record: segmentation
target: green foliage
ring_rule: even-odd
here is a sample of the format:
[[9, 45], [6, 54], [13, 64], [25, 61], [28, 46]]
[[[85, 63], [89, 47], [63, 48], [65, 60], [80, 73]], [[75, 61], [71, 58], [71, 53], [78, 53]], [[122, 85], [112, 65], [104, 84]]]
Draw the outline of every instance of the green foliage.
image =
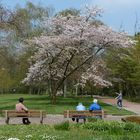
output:
[[8, 48], [4, 47], [0, 47], [0, 93], [5, 93], [3, 92], [8, 91], [7, 89], [11, 88], [14, 84], [13, 74], [14, 70], [13, 64], [14, 66], [15, 64], [15, 58], [12, 57], [14, 56], [10, 53]]
[[[21, 140], [127, 140], [139, 140], [140, 134], [140, 126], [133, 123], [131, 127], [132, 132], [130, 129], [125, 130], [126, 128], [125, 123], [111, 122], [106, 122], [100, 121], [97, 123], [87, 123], [89, 124], [87, 125], [85, 124], [73, 124], [69, 126], [69, 131], [65, 131], [61, 129], [55, 129], [54, 126], [44, 125], [0, 125], [0, 140], [6, 140], [9, 138], [17, 138]], [[87, 130], [87, 126], [90, 125], [91, 126], [89, 127], [93, 129], [88, 129]], [[137, 131], [133, 131], [133, 128], [137, 128]], [[121, 128], [122, 132], [118, 130], [118, 128]], [[97, 127], [99, 124], [99, 130], [98, 127]], [[117, 130], [113, 130], [116, 128]], [[86, 127], [82, 127], [85, 126], [86, 126]], [[103, 127], [102, 129], [100, 128]], [[16, 133], [19, 132], [21, 133]]]
[[132, 123], [129, 122], [125, 124], [124, 129], [124, 130], [132, 132], [139, 132], [139, 128], [138, 127], [134, 127], [136, 126]]
[[53, 11], [53, 9], [48, 7], [44, 7], [40, 5], [36, 5], [30, 2], [27, 2], [25, 6], [26, 7], [21, 7], [18, 5], [12, 10], [8, 9], [0, 4], [0, 14], [1, 12], [0, 19], [1, 19], [0, 34], [1, 41], [0, 44], [0, 80], [1, 78], [0, 85], [0, 93], [12, 92], [13, 88], [19, 91], [26, 91], [29, 89], [28, 88], [22, 85], [21, 82], [25, 76], [28, 68], [28, 58], [35, 52], [35, 48], [34, 46], [30, 46], [30, 48], [24, 48], [23, 50], [23, 47], [26, 43], [25, 39], [26, 40], [30, 39], [35, 36], [39, 36], [42, 33], [43, 29], [41, 22], [43, 21], [44, 17], [48, 17]]
[[88, 121], [88, 123], [80, 125], [79, 127], [78, 125], [78, 128], [81, 127], [79, 128], [93, 130], [93, 131], [108, 132], [110, 134], [123, 135], [125, 133], [130, 133], [128, 132], [136, 133], [140, 132], [140, 126], [135, 124], [136, 123], [128, 123], [114, 122], [116, 121], [112, 122], [99, 121], [92, 123], [90, 123]]
[[139, 96], [140, 76], [140, 62], [139, 64], [140, 58], [139, 60], [140, 52], [139, 54], [140, 45], [139, 40], [140, 42], [140, 37], [137, 43], [139, 43], [138, 44], [132, 48], [118, 49], [117, 51], [111, 50], [108, 53], [107, 51], [106, 60], [107, 66], [110, 70], [110, 78], [115, 86], [112, 88], [116, 88], [116, 91], [122, 90], [124, 95], [125, 95], [130, 98], [133, 97]]
[[81, 128], [86, 129], [92, 130], [95, 131], [105, 131], [109, 129], [109, 125], [105, 124], [102, 123], [104, 122], [98, 121], [94, 123], [89, 123], [87, 122], [86, 124], [82, 124], [81, 127]]
[[59, 124], [54, 125], [54, 128], [57, 130], [69, 130], [70, 128], [70, 126], [69, 121], [64, 121], [66, 122], [63, 122]]
[[94, 117], [94, 118], [89, 117], [91, 118], [87, 118], [88, 122], [97, 122], [98, 120], [99, 119]]
[[80, 10], [75, 9], [73, 8], [69, 8], [71, 9], [66, 9], [58, 13], [57, 15], [60, 15], [66, 17], [70, 15], [75, 16], [79, 15], [80, 14]]

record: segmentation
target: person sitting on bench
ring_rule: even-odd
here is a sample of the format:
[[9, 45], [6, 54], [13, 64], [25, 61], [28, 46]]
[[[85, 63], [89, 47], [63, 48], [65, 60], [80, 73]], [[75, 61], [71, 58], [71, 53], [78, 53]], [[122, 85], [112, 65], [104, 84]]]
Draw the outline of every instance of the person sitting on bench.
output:
[[[21, 112], [23, 111], [27, 113], [28, 111], [28, 109], [24, 106], [23, 101], [24, 103], [24, 98], [21, 97], [21, 99], [20, 97], [18, 101], [20, 102], [16, 104], [16, 111]], [[24, 115], [22, 120], [24, 125], [25, 124], [30, 124], [31, 123], [27, 117], [25, 116]]]
[[[77, 107], [76, 105], [76, 110], [78, 111], [82, 111], [86, 110], [85, 106], [81, 103], [79, 103]], [[86, 119], [84, 116], [73, 116], [72, 120], [75, 121], [75, 117], [76, 119], [77, 124], [79, 121], [79, 119], [83, 119], [85, 123]]]
[[[96, 99], [94, 99], [92, 104], [90, 105], [89, 110], [89, 111], [93, 111], [102, 110], [101, 106], [97, 103], [99, 101]], [[101, 118], [103, 116], [96, 116], [97, 118]]]

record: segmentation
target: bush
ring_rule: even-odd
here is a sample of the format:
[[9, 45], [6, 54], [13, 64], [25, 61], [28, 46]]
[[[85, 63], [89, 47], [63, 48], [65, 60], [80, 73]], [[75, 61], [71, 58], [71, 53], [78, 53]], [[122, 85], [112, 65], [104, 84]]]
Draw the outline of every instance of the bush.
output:
[[54, 128], [57, 130], [69, 130], [70, 128], [69, 121], [64, 121], [66, 122], [63, 122], [59, 124], [54, 125]]
[[97, 122], [98, 120], [98, 118], [87, 118], [88, 122]]
[[124, 123], [116, 122], [110, 122], [109, 125], [109, 130], [110, 134], [123, 134], [123, 131]]
[[98, 121], [94, 123], [88, 122], [86, 123], [81, 125], [81, 128], [88, 129], [96, 131], [104, 131], [109, 130], [109, 126], [108, 123], [106, 123], [102, 121]]
[[134, 123], [126, 122], [128, 123], [114, 122], [110, 122], [100, 121], [96, 121], [98, 122], [90, 123], [92, 122], [88, 122], [85, 124], [79, 125], [77, 126], [76, 124], [76, 127], [84, 129], [87, 129], [100, 132], [104, 132], [105, 131], [109, 133], [110, 134], [118, 134], [116, 135], [120, 134], [122, 135], [126, 133], [126, 132], [135, 133], [140, 132], [140, 125], [138, 125]]
[[140, 131], [140, 127], [139, 127], [133, 123], [129, 122], [127, 122], [124, 127], [124, 130], [131, 132], [139, 132]]

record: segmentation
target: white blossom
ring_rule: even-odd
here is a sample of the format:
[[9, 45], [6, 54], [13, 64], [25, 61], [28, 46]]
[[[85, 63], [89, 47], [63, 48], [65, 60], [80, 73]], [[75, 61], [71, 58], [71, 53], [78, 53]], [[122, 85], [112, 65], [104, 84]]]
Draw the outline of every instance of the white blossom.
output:
[[19, 140], [21, 139], [15, 138], [8, 138], [8, 140]]
[[[99, 69], [99, 65], [96, 60], [100, 55], [103, 51], [111, 47], [117, 48], [120, 47], [131, 47], [134, 42], [130, 39], [126, 33], [118, 32], [113, 31], [112, 29], [105, 25], [97, 25], [93, 23], [96, 21], [96, 16], [98, 16], [102, 10], [96, 7], [86, 7], [86, 11], [84, 14], [77, 16], [70, 16], [66, 17], [58, 16], [51, 18], [53, 19], [48, 19], [44, 25], [47, 29], [49, 24], [50, 33], [48, 35], [45, 31], [41, 36], [29, 41], [32, 44], [36, 44], [38, 50], [32, 58], [33, 64], [32, 62], [26, 77], [22, 82], [29, 84], [33, 82], [42, 81], [48, 79], [52, 79], [55, 81], [61, 81], [80, 69], [82, 66], [82, 73], [81, 78], [83, 83], [89, 80], [93, 81], [95, 85], [108, 86], [112, 84], [105, 80], [104, 73]], [[101, 63], [100, 66], [101, 68]]]
[[89, 69], [88, 68], [86, 72], [82, 74], [80, 83], [79, 84], [83, 86], [85, 85], [87, 81], [90, 81], [94, 83], [94, 87], [95, 86], [105, 87], [112, 86], [112, 83], [106, 80], [104, 80], [104, 76], [105, 68], [106, 68], [104, 62], [101, 60], [96, 60], [96, 62], [94, 62], [94, 66], [93, 64]]

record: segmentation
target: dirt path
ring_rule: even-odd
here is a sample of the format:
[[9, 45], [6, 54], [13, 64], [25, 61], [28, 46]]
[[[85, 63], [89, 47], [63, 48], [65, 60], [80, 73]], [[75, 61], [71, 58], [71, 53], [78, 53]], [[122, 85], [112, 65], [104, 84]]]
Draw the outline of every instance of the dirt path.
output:
[[[127, 101], [128, 100], [123, 100], [123, 108], [129, 111], [131, 111], [137, 114], [138, 115], [140, 115], [140, 103], [136, 103]], [[116, 101], [117, 103], [116, 99], [109, 97], [96, 96], [98, 97], [96, 98], [100, 98], [98, 99], [105, 103], [113, 105], [116, 105]]]
[[[44, 117], [43, 124], [54, 125], [52, 124], [57, 124], [62, 122], [66, 120], [64, 119], [63, 115], [55, 114], [56, 115], [48, 114], [47, 115], [45, 119]], [[22, 124], [22, 118], [10, 118], [9, 124]], [[40, 119], [38, 118], [29, 118], [29, 119], [31, 122], [31, 124], [40, 124]], [[4, 117], [0, 117], [0, 125], [4, 125], [5, 123], [5, 118]]]
[[[64, 118], [63, 115], [55, 114], [56, 115], [50, 114], [48, 114], [45, 119], [44, 118], [43, 124], [52, 125], [60, 123], [65, 121], [68, 120]], [[106, 119], [105, 117], [104, 120], [109, 121], [113, 121], [113, 120], [117, 121], [121, 121], [122, 116], [117, 116], [107, 115]], [[20, 118], [11, 118], [9, 122], [9, 124], [22, 124], [22, 119]], [[39, 118], [30, 118], [31, 124], [40, 124], [39, 122]], [[5, 119], [4, 117], [0, 117], [0, 125], [6, 125], [5, 123]], [[71, 123], [76, 123], [74, 120], [74, 122], [70, 119], [68, 119]], [[78, 120], [81, 122], [83, 122], [83, 120]]]

